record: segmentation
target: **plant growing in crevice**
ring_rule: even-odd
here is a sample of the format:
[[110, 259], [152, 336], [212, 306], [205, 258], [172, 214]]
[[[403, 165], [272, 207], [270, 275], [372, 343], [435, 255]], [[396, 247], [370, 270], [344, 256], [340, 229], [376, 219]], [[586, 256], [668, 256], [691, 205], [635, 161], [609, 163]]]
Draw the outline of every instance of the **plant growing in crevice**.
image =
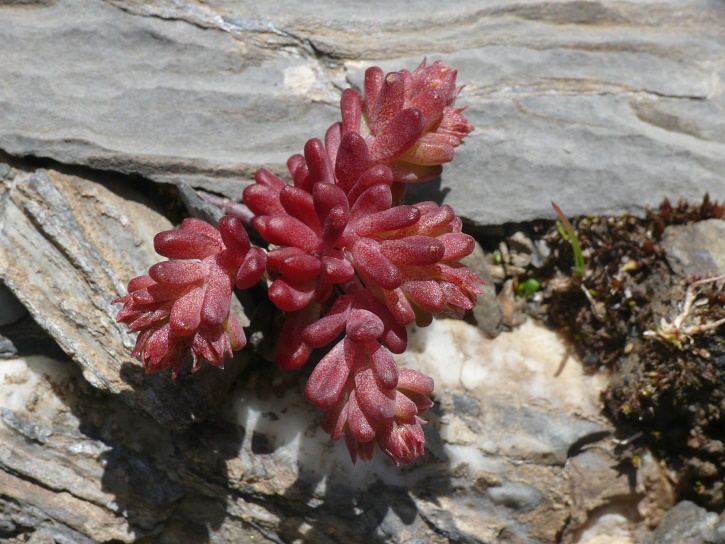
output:
[[[439, 61], [427, 66], [425, 60], [414, 72], [404, 70], [384, 75], [379, 68], [367, 69], [363, 97], [356, 90], [346, 89], [341, 96], [341, 121], [328, 128], [324, 140], [309, 139], [302, 154], [292, 156], [287, 162], [292, 184], [263, 169], [256, 172], [255, 183], [245, 188], [242, 205], [210, 198], [231, 214], [221, 219], [219, 229], [197, 219], [186, 219], [179, 230], [160, 233], [154, 241], [158, 253], [172, 260], [154, 265], [147, 275], [131, 280], [127, 295], [116, 300], [124, 305], [117, 318], [139, 334], [133, 355], [142, 359], [148, 373], [171, 368], [175, 378], [188, 352], [192, 352], [194, 371], [202, 358], [221, 368], [224, 356], [246, 344], [242, 327], [229, 309], [233, 287], [250, 288], [266, 275], [270, 300], [287, 315], [277, 343], [276, 360], [283, 369], [296, 369], [306, 363], [313, 349], [325, 347], [343, 335], [315, 367], [304, 391], [307, 399], [324, 411], [322, 426], [335, 440], [344, 438], [352, 459], [370, 460], [379, 448], [396, 463], [406, 463], [424, 453], [423, 415], [432, 405], [433, 380], [414, 369], [399, 369], [393, 356], [407, 349], [406, 326], [414, 322], [423, 327], [431, 322], [433, 315], [461, 315], [475, 305], [483, 281], [459, 261], [473, 251], [474, 239], [461, 231], [463, 225], [450, 206], [430, 202], [402, 205], [406, 185], [435, 178], [472, 128], [454, 102], [461, 88], [456, 86], [456, 72]], [[268, 251], [252, 246], [241, 222], [250, 223], [270, 246]]]
[[571, 243], [574, 256], [574, 264], [573, 271], [575, 276], [582, 280], [586, 271], [586, 265], [579, 241], [576, 231], [568, 219], [559, 206], [555, 202], [550, 202], [560, 220], [557, 223], [557, 228], [562, 238], [567, 240]]

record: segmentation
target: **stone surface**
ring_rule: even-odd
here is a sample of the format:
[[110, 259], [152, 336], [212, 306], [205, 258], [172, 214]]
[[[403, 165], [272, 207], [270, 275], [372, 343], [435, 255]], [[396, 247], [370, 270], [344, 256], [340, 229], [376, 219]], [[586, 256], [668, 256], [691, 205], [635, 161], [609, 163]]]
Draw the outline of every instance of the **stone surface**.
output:
[[338, 119], [337, 102], [341, 88], [360, 83], [364, 67], [374, 63], [391, 70], [415, 67], [423, 57], [441, 58], [459, 70], [459, 81], [467, 85], [460, 99], [476, 129], [438, 184], [418, 189], [448, 203], [475, 225], [494, 225], [554, 216], [548, 201], [555, 200], [568, 215], [638, 213], [667, 197], [699, 200], [707, 190], [713, 199], [725, 200], [725, 10], [720, 2], [701, 0], [578, 1], [496, 0], [415, 3], [344, 3], [331, 9], [323, 2], [208, 2], [112, 0], [5, 2], [0, 7], [0, 43], [4, 44], [0, 65], [0, 149], [17, 156], [32, 155], [95, 168], [142, 175], [158, 181], [183, 181], [237, 198], [257, 167], [264, 166], [282, 174], [287, 156], [300, 151], [308, 137], [322, 137], [327, 126]]
[[679, 544], [687, 542], [689, 544], [722, 544], [725, 540], [725, 521], [715, 513], [709, 512], [689, 501], [682, 501], [666, 513], [654, 532], [645, 540], [645, 544]]
[[480, 244], [476, 243], [474, 250], [471, 254], [463, 259], [462, 262], [477, 273], [486, 283], [483, 288], [483, 293], [478, 296], [476, 304], [472, 311], [473, 316], [478, 327], [489, 336], [494, 337], [501, 333], [503, 322], [503, 315], [502, 310], [496, 298], [496, 290], [493, 277], [486, 262], [486, 257]]
[[[133, 542], [145, 539], [163, 543], [267, 541], [331, 543], [359, 541], [359, 534], [371, 535], [369, 542], [553, 543], [575, 527], [569, 522], [575, 502], [571, 456], [582, 459], [580, 450], [610, 432], [599, 412], [599, 394], [605, 381], [602, 376], [585, 376], [554, 333], [532, 323], [492, 340], [462, 321], [440, 320], [427, 329], [412, 331], [412, 349], [399, 362], [429, 371], [436, 380], [435, 405], [426, 428], [427, 456], [406, 467], [396, 467], [384, 456], [353, 466], [342, 443], [332, 443], [318, 425], [320, 412], [304, 400], [302, 375], [281, 371], [261, 360], [247, 367], [213, 418], [180, 432], [132, 410], [118, 398], [91, 388], [76, 365], [37, 355], [0, 361], [0, 537], [9, 539], [23, 532], [51, 536], [57, 542]], [[625, 486], [615, 494], [605, 486], [589, 495], [596, 504], [607, 504], [615, 495], [633, 505], [639, 496]], [[576, 483], [603, 477], [591, 466]]]
[[688, 225], [667, 227], [662, 237], [662, 245], [667, 254], [667, 261], [675, 273], [682, 275], [693, 275], [700, 276], [725, 274], [725, 220], [717, 219], [710, 219]]
[[[145, 272], [152, 263], [162, 260], [153, 250], [153, 234], [173, 227], [167, 220], [144, 204], [131, 199], [140, 198], [124, 186], [117, 187], [123, 197], [101, 184], [49, 170], [14, 172], [13, 178], [0, 179], [3, 195], [0, 205], [0, 278], [29, 311], [36, 322], [52, 336], [59, 346], [83, 368], [85, 378], [94, 386], [119, 395], [132, 406], [145, 410], [162, 423], [177, 426], [187, 426], [210, 410], [218, 401], [218, 393], [229, 381], [206, 368], [182, 381], [189, 381], [184, 387], [160, 376], [143, 377], [143, 365], [129, 357], [134, 341], [123, 326], [116, 323], [114, 318], [118, 309], [111, 304], [111, 300], [125, 294], [125, 286], [130, 279]], [[240, 359], [230, 366], [230, 374], [241, 371], [244, 360]], [[238, 315], [243, 316], [240, 306], [235, 306]]]

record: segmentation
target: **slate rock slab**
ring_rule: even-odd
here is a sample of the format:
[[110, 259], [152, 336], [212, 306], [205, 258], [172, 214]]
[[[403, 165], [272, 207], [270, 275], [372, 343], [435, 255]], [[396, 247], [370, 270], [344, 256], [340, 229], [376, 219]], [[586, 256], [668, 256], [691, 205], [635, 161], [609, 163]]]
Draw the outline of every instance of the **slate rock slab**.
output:
[[707, 191], [714, 200], [725, 200], [725, 9], [721, 3], [694, 0], [622, 2], [611, 0], [566, 2], [489, 0], [400, 4], [378, 1], [337, 5], [333, 10], [327, 2], [221, 2], [60, 0], [33, 4], [11, 2], [0, 5], [0, 149], [17, 156], [31, 155], [169, 182], [182, 181], [236, 198], [260, 166], [284, 174], [286, 159], [340, 118], [337, 105], [341, 88], [360, 84], [364, 68], [375, 63], [391, 70], [414, 69], [424, 57], [443, 60], [459, 70], [459, 82], [467, 84], [459, 100], [477, 129], [441, 178], [435, 195], [479, 227], [554, 216], [548, 202], [555, 200], [568, 215], [639, 213], [665, 198], [699, 200]]

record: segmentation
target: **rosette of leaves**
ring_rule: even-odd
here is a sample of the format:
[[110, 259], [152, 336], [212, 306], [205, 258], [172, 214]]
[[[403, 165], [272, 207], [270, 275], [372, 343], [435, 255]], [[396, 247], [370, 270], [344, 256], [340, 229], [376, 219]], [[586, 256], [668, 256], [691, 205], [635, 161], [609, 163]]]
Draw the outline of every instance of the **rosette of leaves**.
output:
[[171, 260], [152, 265], [149, 274], [132, 279], [128, 286], [128, 294], [112, 302], [124, 304], [115, 319], [128, 325], [130, 331], [139, 332], [132, 356], [140, 358], [149, 374], [172, 368], [172, 378], [176, 377], [187, 355], [191, 353], [193, 360], [192, 372], [199, 368], [203, 359], [220, 368], [224, 367], [224, 357], [246, 346], [246, 338], [239, 319], [230, 311], [233, 286], [248, 288], [260, 281], [266, 265], [266, 253], [261, 249], [252, 247], [247, 233], [239, 219], [226, 215], [220, 222], [220, 230], [201, 220], [192, 218], [184, 219], [180, 229], [161, 232], [154, 237], [155, 251]]

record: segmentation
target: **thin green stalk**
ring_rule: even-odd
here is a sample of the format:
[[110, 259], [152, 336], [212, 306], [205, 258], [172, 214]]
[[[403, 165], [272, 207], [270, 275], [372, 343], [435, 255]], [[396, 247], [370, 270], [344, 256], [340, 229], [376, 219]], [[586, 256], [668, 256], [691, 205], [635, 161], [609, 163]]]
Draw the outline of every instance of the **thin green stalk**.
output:
[[573, 250], [575, 263], [573, 271], [575, 275], [581, 278], [583, 277], [586, 269], [584, 258], [581, 249], [575, 230], [567, 218], [557, 204], [552, 201], [551, 203], [561, 222], [567, 234]]

